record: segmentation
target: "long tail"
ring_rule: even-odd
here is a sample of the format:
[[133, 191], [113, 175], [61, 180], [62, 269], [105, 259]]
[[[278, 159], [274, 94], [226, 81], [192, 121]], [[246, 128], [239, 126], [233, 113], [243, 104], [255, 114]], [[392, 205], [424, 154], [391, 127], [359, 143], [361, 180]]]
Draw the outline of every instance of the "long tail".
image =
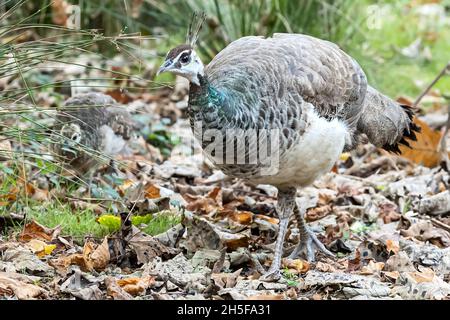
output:
[[357, 126], [359, 132], [366, 134], [370, 142], [376, 146], [397, 154], [400, 154], [399, 144], [410, 146], [406, 139], [417, 141], [415, 132], [420, 132], [420, 128], [413, 121], [414, 112], [412, 108], [408, 106], [399, 104], [379, 92], [372, 87], [368, 86], [363, 108], [362, 113]]

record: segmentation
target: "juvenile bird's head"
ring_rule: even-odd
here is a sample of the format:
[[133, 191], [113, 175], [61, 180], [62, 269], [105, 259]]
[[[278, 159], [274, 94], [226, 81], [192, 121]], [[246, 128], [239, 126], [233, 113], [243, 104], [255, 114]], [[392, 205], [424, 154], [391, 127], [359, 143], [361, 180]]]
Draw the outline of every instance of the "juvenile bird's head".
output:
[[202, 62], [191, 45], [187, 44], [182, 44], [170, 50], [167, 54], [164, 62], [159, 69], [157, 75], [164, 72], [170, 72], [183, 77], [187, 79], [191, 82], [197, 85], [201, 85], [200, 84], [199, 76], [204, 76], [204, 66]]
[[71, 124], [66, 124], [61, 128], [60, 133], [62, 140], [60, 146], [62, 155], [67, 158], [70, 159], [77, 157], [77, 151], [78, 147], [81, 142], [82, 138], [82, 134], [80, 126], [78, 124], [70, 123]]

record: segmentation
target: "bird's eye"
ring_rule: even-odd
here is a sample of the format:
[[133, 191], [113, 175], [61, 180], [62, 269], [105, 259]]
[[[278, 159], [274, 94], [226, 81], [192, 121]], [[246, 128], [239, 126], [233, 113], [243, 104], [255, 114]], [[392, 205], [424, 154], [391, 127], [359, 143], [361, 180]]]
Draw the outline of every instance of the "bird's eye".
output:
[[190, 58], [188, 54], [183, 54], [180, 59], [181, 63], [185, 64], [188, 63]]
[[76, 141], [80, 140], [78, 139], [80, 138], [78, 133], [74, 133], [73, 135], [72, 133], [71, 140]]

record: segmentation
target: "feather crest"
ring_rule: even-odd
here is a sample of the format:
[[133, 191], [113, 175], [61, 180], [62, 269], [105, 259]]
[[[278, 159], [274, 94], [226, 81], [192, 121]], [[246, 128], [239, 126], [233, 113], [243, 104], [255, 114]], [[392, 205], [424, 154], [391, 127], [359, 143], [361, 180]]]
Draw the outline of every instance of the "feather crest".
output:
[[188, 29], [186, 40], [186, 43], [190, 45], [193, 49], [194, 48], [197, 42], [199, 35], [199, 34], [206, 19], [206, 14], [203, 12], [197, 13], [199, 12], [194, 12], [191, 19]]

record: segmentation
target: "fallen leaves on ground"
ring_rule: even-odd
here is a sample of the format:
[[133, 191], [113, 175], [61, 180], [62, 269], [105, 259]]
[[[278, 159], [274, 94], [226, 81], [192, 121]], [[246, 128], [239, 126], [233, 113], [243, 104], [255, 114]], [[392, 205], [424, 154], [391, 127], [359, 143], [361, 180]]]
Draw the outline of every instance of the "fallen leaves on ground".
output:
[[417, 141], [408, 141], [411, 147], [410, 149], [406, 146], [400, 145], [401, 156], [410, 160], [416, 163], [432, 168], [438, 166], [441, 160], [440, 146], [440, 142], [442, 138], [442, 134], [438, 131], [432, 129], [423, 121], [415, 117], [413, 122], [421, 128], [421, 132], [416, 134], [417, 138]]
[[19, 237], [19, 241], [27, 242], [31, 240], [36, 240], [50, 241], [54, 239], [59, 235], [60, 231], [60, 227], [56, 227], [51, 229], [41, 225], [35, 221], [31, 221], [30, 223], [26, 224], [22, 232]]
[[82, 271], [94, 271], [92, 270], [100, 271], [104, 269], [108, 264], [110, 259], [108, 240], [106, 236], [102, 242], [99, 246], [90, 241], [86, 242], [83, 248], [83, 252], [70, 255], [67, 257], [63, 258], [63, 263], [67, 266], [74, 264], [79, 266]]

